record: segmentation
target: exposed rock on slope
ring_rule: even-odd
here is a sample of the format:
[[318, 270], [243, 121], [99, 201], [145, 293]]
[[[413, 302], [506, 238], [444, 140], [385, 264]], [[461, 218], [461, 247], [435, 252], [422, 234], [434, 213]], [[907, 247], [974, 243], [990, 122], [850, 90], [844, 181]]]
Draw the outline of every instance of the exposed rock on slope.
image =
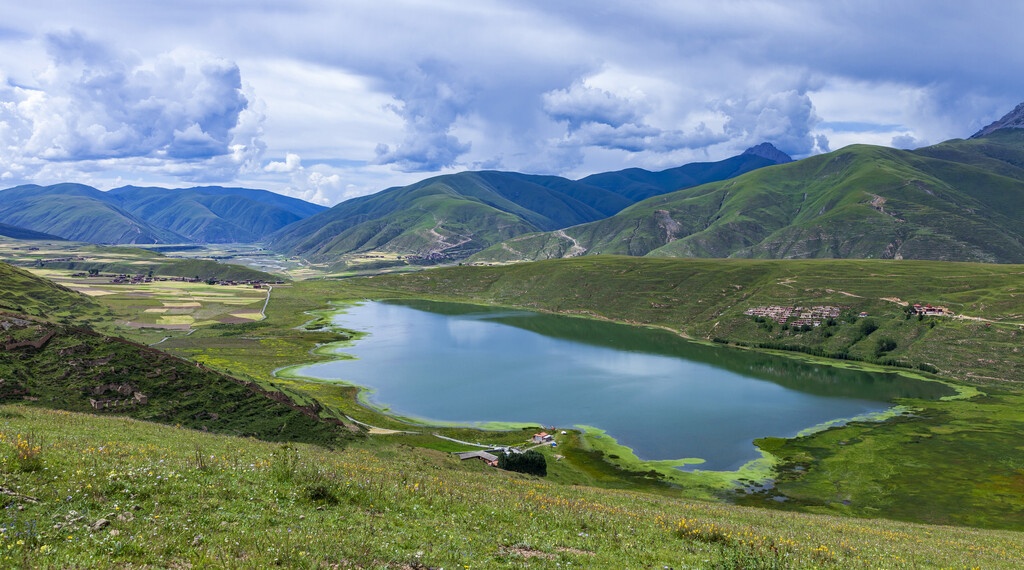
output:
[[998, 120], [985, 127], [970, 137], [972, 139], [981, 137], [999, 129], [1012, 128], [1024, 128], [1024, 103], [1022, 103]]

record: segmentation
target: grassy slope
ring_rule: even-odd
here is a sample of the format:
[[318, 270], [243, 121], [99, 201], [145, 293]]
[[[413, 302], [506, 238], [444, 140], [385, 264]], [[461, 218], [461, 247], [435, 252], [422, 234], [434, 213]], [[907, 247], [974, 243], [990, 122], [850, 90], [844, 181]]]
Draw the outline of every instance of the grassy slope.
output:
[[70, 240], [97, 243], [180, 243], [186, 239], [171, 231], [157, 227], [106, 201], [103, 193], [91, 187], [75, 184], [59, 184], [46, 187], [32, 185], [4, 190], [0, 202], [0, 221], [33, 230], [58, 235]]
[[[919, 153], [859, 145], [793, 163], [754, 171], [729, 181], [713, 183], [645, 200], [610, 218], [564, 231], [589, 253], [689, 257], [824, 258], [904, 258], [1019, 263], [1024, 261], [1024, 184], [1015, 165], [1024, 162], [1024, 142], [1017, 133], [999, 134], [979, 141], [954, 141], [926, 149]], [[475, 260], [540, 259], [570, 255], [569, 240], [561, 234], [551, 233], [516, 239], [481, 252]]]
[[240, 243], [256, 241], [277, 230], [302, 218], [296, 214], [276, 206], [262, 203], [246, 197], [227, 194], [207, 194], [191, 190], [173, 190], [141, 188], [123, 190], [112, 196], [122, 207], [149, 222], [168, 229], [186, 237], [193, 241], [209, 243]]
[[64, 238], [50, 234], [31, 230], [7, 224], [0, 223], [0, 236], [3, 236], [15, 239], [24, 240], [50, 240], [63, 241]]
[[[143, 346], [97, 333], [80, 325], [91, 322], [111, 332], [112, 311], [92, 299], [6, 264], [0, 263], [0, 320], [5, 323], [0, 339], [4, 343], [39, 340], [52, 333], [51, 339], [39, 349], [21, 348], [0, 352], [0, 401], [28, 401], [32, 404], [74, 411], [92, 410], [89, 399], [130, 398], [136, 390], [148, 396], [147, 404], [131, 405], [117, 411], [135, 417], [229, 433], [255, 435], [263, 438], [328, 443], [349, 437], [349, 432], [315, 419], [320, 411], [319, 405], [306, 397], [293, 398], [299, 405], [307, 407], [306, 413], [267, 397], [255, 382], [240, 375], [234, 378], [195, 366], [191, 363]], [[133, 388], [125, 394], [99, 388], [107, 384], [128, 385]], [[31, 323], [18, 323], [27, 318]]]
[[[1023, 403], [1019, 372], [1024, 356], [1020, 351], [1024, 306], [1019, 295], [1024, 267], [902, 261], [789, 261], [644, 259], [601, 256], [500, 267], [459, 267], [394, 277], [380, 276], [366, 281], [379, 297], [402, 295], [526, 307], [669, 328], [695, 337], [712, 338], [747, 346], [772, 346], [801, 359], [804, 353], [843, 353], [866, 363], [896, 361], [911, 366], [935, 366], [943, 375], [981, 386], [986, 397], [942, 402], [903, 400], [921, 419], [860, 424], [783, 442], [762, 442], [782, 460], [776, 470], [785, 480], [769, 490], [755, 488], [739, 499], [752, 504], [944, 523], [1015, 528], [1024, 527], [1024, 503], [1007, 499], [1007, 492], [1024, 482], [1023, 466], [1005, 459], [1017, 452], [1016, 434], [1024, 427], [1018, 411]], [[806, 332], [763, 326], [741, 313], [749, 307], [771, 304], [814, 306], [818, 304], [842, 305], [845, 314], [837, 325]], [[895, 299], [946, 306], [958, 313], [988, 319], [992, 322], [940, 318], [909, 319]], [[858, 332], [863, 321], [853, 316], [867, 310], [879, 329], [863, 338]], [[881, 338], [894, 340], [897, 348], [880, 356], [875, 352]]]
[[[2, 556], [6, 566], [78, 567], [183, 566], [425, 568], [505, 568], [571, 566], [593, 567], [858, 568], [1019, 567], [1024, 557], [1019, 533], [924, 526], [895, 522], [805, 515], [690, 502], [633, 493], [559, 485], [458, 462], [454, 457], [367, 442], [336, 451], [303, 445], [283, 446], [251, 440], [219, 436], [134, 421], [7, 406], [0, 408], [0, 450], [8, 457], [3, 499], [7, 504]], [[90, 530], [100, 518], [110, 522], [98, 530]], [[36, 449], [18, 460], [18, 448]]]
[[611, 190], [635, 202], [680, 189], [699, 185], [714, 181], [725, 180], [756, 169], [777, 164], [773, 161], [756, 155], [744, 154], [720, 161], [709, 163], [693, 163], [657, 172], [653, 172], [638, 168], [596, 174], [585, 177], [580, 182]]
[[[142, 346], [82, 329], [37, 322], [24, 327], [14, 327], [6, 332], [16, 340], [36, 340], [51, 332], [55, 334], [39, 351], [26, 348], [8, 351], [0, 361], [0, 402], [27, 401], [28, 405], [73, 411], [93, 411], [91, 400], [116, 400], [122, 403], [138, 392], [146, 396], [146, 403], [123, 403], [98, 413], [120, 415], [224, 433], [251, 436], [272, 441], [299, 441], [336, 445], [353, 437], [351, 432], [339, 426], [323, 422], [317, 417], [318, 407], [312, 404], [305, 410], [299, 410], [268, 397], [255, 386], [196, 366], [192, 363]], [[110, 389], [110, 385], [126, 387], [122, 392]], [[0, 321], [12, 321], [11, 317], [0, 316]]]
[[19, 268], [0, 262], [0, 310], [67, 322], [74, 320], [80, 321], [92, 318], [108, 318], [112, 315], [104, 306], [67, 288], [44, 279], [40, 279]]
[[[389, 189], [374, 195], [350, 200], [312, 218], [289, 226], [271, 237], [271, 247], [321, 260], [356, 251], [384, 250], [405, 253], [426, 253], [445, 250], [457, 257], [462, 257], [498, 242], [528, 232], [556, 229], [601, 219], [611, 215], [640, 199], [711, 180], [719, 180], [771, 164], [770, 160], [756, 156], [744, 155], [716, 163], [697, 163], [661, 172], [652, 172], [636, 169], [599, 175], [578, 181], [549, 176], [536, 176], [495, 171], [467, 172], [428, 179], [406, 187]], [[431, 229], [447, 238], [447, 244], [440, 244]], [[459, 248], [450, 247], [455, 242], [464, 242]]]
[[[465, 172], [428, 179], [409, 186], [389, 189], [374, 195], [345, 202], [327, 211], [288, 227], [271, 237], [271, 245], [277, 249], [322, 258], [350, 252], [375, 249], [417, 253], [427, 253], [445, 248], [431, 230], [449, 239], [449, 244], [470, 239], [465, 248], [472, 251], [524, 232], [561, 227], [605, 217], [594, 207], [567, 194], [547, 177], [533, 177], [495, 172]], [[595, 188], [594, 205], [603, 207], [603, 197], [616, 198], [612, 193]]]

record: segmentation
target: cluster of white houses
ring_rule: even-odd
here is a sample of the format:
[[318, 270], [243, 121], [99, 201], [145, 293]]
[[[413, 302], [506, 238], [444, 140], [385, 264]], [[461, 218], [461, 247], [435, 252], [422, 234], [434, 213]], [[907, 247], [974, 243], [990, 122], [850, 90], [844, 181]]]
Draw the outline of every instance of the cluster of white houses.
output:
[[773, 306], [753, 307], [745, 311], [745, 315], [765, 318], [776, 321], [780, 324], [786, 324], [795, 314], [795, 319], [789, 323], [794, 326], [801, 326], [805, 325], [818, 327], [826, 319], [839, 317], [841, 308], [836, 306], [816, 306], [807, 308], [799, 306]]
[[[799, 306], [771, 306], [752, 307], [743, 313], [748, 316], [761, 317], [783, 324], [788, 323], [793, 326], [820, 326], [822, 322], [830, 318], [838, 318], [841, 308], [837, 306], [816, 306], [807, 308]], [[912, 308], [912, 313], [917, 315], [934, 316], [953, 316], [953, 312], [944, 307], [939, 306], [914, 304]], [[858, 317], [868, 317], [868, 312], [861, 312]]]
[[929, 316], [949, 316], [953, 315], [953, 312], [944, 307], [937, 307], [929, 304], [923, 305], [915, 304], [913, 306], [914, 314]]

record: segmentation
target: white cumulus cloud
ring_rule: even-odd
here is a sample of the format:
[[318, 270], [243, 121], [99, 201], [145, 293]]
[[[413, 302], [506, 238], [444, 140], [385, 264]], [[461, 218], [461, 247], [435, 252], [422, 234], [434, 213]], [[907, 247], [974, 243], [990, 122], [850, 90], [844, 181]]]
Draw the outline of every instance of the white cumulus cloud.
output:
[[0, 88], [0, 143], [7, 149], [4, 168], [16, 163], [39, 174], [48, 163], [86, 163], [103, 161], [127, 168], [164, 173], [191, 180], [225, 180], [233, 178], [239, 170], [252, 165], [264, 148], [261, 139], [262, 112], [252, 106], [236, 64], [198, 52], [180, 49], [149, 59], [115, 49], [73, 30], [48, 35], [45, 39], [50, 64], [36, 74], [33, 86], [15, 86], [4, 80]]

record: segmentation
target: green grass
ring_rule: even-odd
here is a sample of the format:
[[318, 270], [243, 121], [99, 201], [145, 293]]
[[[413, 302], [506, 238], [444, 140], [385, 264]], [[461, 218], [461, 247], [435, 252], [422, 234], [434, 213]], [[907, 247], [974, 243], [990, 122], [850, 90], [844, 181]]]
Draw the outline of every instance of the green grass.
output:
[[185, 241], [183, 237], [171, 231], [156, 226], [106, 201], [110, 196], [93, 188], [78, 184], [58, 184], [46, 187], [32, 185], [4, 190], [2, 204], [0, 208], [0, 222], [32, 230], [60, 236], [65, 239], [94, 243], [177, 243]]
[[[220, 504], [234, 519], [273, 529], [284, 521], [317, 521], [315, 549], [317, 563], [411, 564], [425, 542], [443, 546], [422, 564], [448, 566], [456, 555], [480, 567], [523, 564], [513, 549], [524, 548], [579, 565], [629, 566], [634, 560], [663, 565], [782, 566], [897, 567], [1018, 565], [1019, 535], [989, 531], [921, 527], [887, 520], [861, 521], [854, 516], [1021, 530], [1019, 488], [1023, 468], [1012, 460], [1018, 453], [1020, 394], [1014, 382], [1021, 307], [1015, 296], [1021, 267], [872, 261], [748, 261], [669, 260], [601, 257], [494, 268], [462, 267], [398, 276], [301, 282], [276, 289], [264, 322], [206, 327], [189, 336], [170, 339], [160, 346], [287, 395], [300, 405], [319, 405], [322, 417], [343, 419], [345, 414], [373, 426], [420, 433], [377, 435], [337, 453], [366, 452], [383, 461], [372, 506], [386, 499], [387, 510], [345, 511], [343, 527], [356, 538], [344, 540], [324, 530], [342, 523], [324, 517], [323, 489], [293, 488], [250, 518], [242, 503]], [[458, 427], [419, 428], [359, 405], [354, 388], [274, 376], [280, 366], [331, 357], [313, 346], [358, 337], [358, 331], [324, 330], [326, 301], [396, 297], [425, 298], [516, 306], [661, 327], [696, 337], [751, 344], [768, 341], [800, 347], [850, 344], [850, 353], [874, 358], [876, 333], [895, 339], [897, 347], [885, 354], [914, 362], [913, 354], [927, 354], [945, 376], [967, 381], [984, 395], [967, 400], [903, 401], [915, 414], [880, 423], [856, 423], [791, 439], [758, 442], [771, 455], [769, 465], [745, 473], [692, 476], [663, 465], [644, 464], [607, 439], [571, 432], [559, 440], [560, 462], [549, 448], [547, 481], [528, 480], [534, 495], [502, 490], [508, 476], [434, 454], [459, 449], [431, 433], [492, 444], [520, 443], [529, 435], [521, 430], [490, 432]], [[844, 304], [844, 311], [868, 310], [880, 327], [865, 339], [856, 340], [861, 322], [840, 323], [831, 337], [775, 329], [770, 334], [741, 312], [749, 305], [826, 302]], [[443, 470], [446, 488], [474, 489], [417, 508], [392, 477], [406, 477], [421, 463]], [[189, 538], [122, 559], [112, 550], [101, 556], [161, 565], [172, 559], [216, 565], [225, 552], [185, 546]], [[992, 321], [906, 320], [901, 306], [882, 297], [937, 304]], [[277, 547], [263, 539], [217, 530], [221, 519], [201, 519], [205, 536], [237, 543], [256, 565], [273, 562], [261, 552]], [[534, 505], [533, 509], [481, 524], [501, 503]], [[603, 519], [579, 501], [614, 507], [615, 518]], [[328, 466], [332, 459], [306, 450], [310, 465]], [[246, 478], [246, 486], [268, 496], [273, 488]], [[737, 537], [771, 537], [772, 543], [740, 544]], [[291, 497], [290, 519], [279, 518], [283, 497]], [[766, 471], [779, 479], [772, 490], [761, 486]], [[469, 551], [451, 536], [487, 545]], [[303, 490], [322, 511], [305, 511]], [[680, 496], [713, 498], [719, 503], [685, 502]], [[38, 471], [8, 466], [9, 471], [33, 478]], [[721, 503], [733, 501], [762, 507], [751, 511]], [[189, 507], [178, 529], [196, 521]], [[591, 551], [580, 559], [558, 547]], [[176, 443], [181, 462], [192, 443]], [[709, 531], [695, 535], [686, 530], [696, 523]], [[435, 534], [443, 523], [460, 532]], [[384, 527], [388, 537], [366, 545]], [[28, 426], [17, 429], [25, 436], [41, 431]], [[797, 358], [818, 358], [801, 353], [782, 351]], [[878, 367], [868, 361], [846, 365]], [[342, 545], [329, 554], [325, 544]], [[41, 482], [20, 484], [38, 490]], [[164, 497], [160, 505], [180, 505]]]
[[[882, 261], [814, 261], [684, 260], [595, 257], [502, 267], [466, 267], [435, 270], [416, 274], [336, 281], [312, 280], [276, 289], [266, 322], [202, 329], [191, 336], [171, 339], [161, 346], [210, 366], [262, 382], [265, 387], [316, 400], [339, 419], [348, 416], [375, 427], [421, 433], [379, 436], [398, 443], [453, 452], [451, 444], [430, 435], [434, 431], [459, 439], [497, 444], [520, 443], [522, 432], [487, 432], [449, 426], [421, 428], [359, 404], [356, 388], [293, 377], [281, 366], [330, 358], [359, 332], [322, 329], [333, 310], [318, 312], [326, 300], [409, 297], [508, 305], [666, 328], [698, 339], [714, 337], [752, 346], [771, 343], [780, 355], [826, 363], [822, 358], [794, 351], [821, 348], [845, 351], [858, 360], [831, 363], [879, 370], [876, 338], [893, 338], [898, 345], [882, 358], [936, 366], [944, 376], [972, 382], [958, 386], [965, 397], [1012, 383], [1020, 362], [1014, 350], [1022, 307], [1014, 296], [1022, 267]], [[776, 455], [736, 473], [684, 473], [665, 463], [641, 461], [606, 437], [572, 433], [558, 448], [564, 460], [552, 463], [551, 481], [756, 504], [763, 507], [812, 510], [992, 527], [1021, 528], [1017, 510], [1008, 509], [997, 493], [979, 494], [968, 519], [957, 513], [961, 481], [1016, 477], [999, 455], [1011, 453], [1017, 403], [1013, 392], [992, 397], [987, 413], [994, 417], [992, 446], [970, 446], [977, 416], [967, 402], [902, 401], [922, 417], [940, 411], [956, 425], [934, 445], [968, 450], [972, 459], [956, 470], [948, 470], [953, 456], [923, 452], [922, 461], [905, 466], [870, 460], [872, 447], [859, 442], [843, 447], [844, 453], [859, 453], [856, 475], [869, 479], [876, 470], [910, 481], [927, 476], [933, 483], [928, 493], [858, 493], [854, 499], [834, 500], [834, 491], [821, 482], [825, 474], [847, 467], [845, 455], [816, 454], [799, 481], [777, 487], [788, 500], [782, 503], [760, 491], [759, 481], [776, 476], [775, 465], [791, 462], [789, 448], [764, 445]], [[751, 305], [788, 304], [842, 304], [843, 316], [830, 332], [767, 331], [742, 312]], [[883, 297], [945, 305], [959, 313], [990, 319], [993, 323], [943, 319], [907, 320], [902, 306]], [[900, 450], [905, 428], [901, 421], [870, 423], [872, 444]], [[842, 427], [808, 434], [786, 445], [809, 445], [856, 428]], [[879, 328], [858, 341], [863, 322], [852, 315], [867, 309]], [[342, 341], [340, 345], [309, 350], [319, 343]]]
[[113, 337], [107, 337], [85, 329], [55, 325], [42, 321], [22, 322], [11, 316], [0, 314], [0, 321], [15, 341], [49, 339], [40, 349], [23, 348], [6, 351], [0, 361], [0, 402], [24, 401], [29, 405], [73, 411], [93, 411], [107, 415], [115, 414], [224, 433], [253, 436], [274, 441], [300, 441], [331, 445], [339, 445], [356, 436], [351, 430], [319, 420], [319, 404], [308, 399], [299, 402], [303, 409], [269, 398], [257, 385], [199, 367], [191, 362]]
[[67, 288], [47, 280], [37, 278], [28, 272], [4, 263], [0, 264], [0, 310], [69, 322], [79, 322], [110, 319], [112, 313], [104, 306]]
[[1022, 198], [1024, 194], [1024, 176], [1019, 165], [1024, 159], [1024, 138], [1018, 133], [1000, 131], [979, 141], [951, 141], [914, 152], [861, 144], [787, 164], [760, 169], [736, 177], [646, 199], [608, 218], [552, 232], [514, 238], [477, 254], [470, 261], [502, 261], [531, 260], [578, 255], [610, 254], [718, 258], [835, 258], [918, 259], [1024, 263]]
[[[1017, 380], [1022, 354], [1015, 350], [1024, 330], [1023, 266], [914, 261], [858, 260], [789, 260], [785, 261], [672, 259], [590, 256], [498, 267], [456, 267], [400, 276], [378, 276], [364, 282], [378, 292], [375, 297], [398, 296], [444, 299], [536, 309], [642, 325], [664, 327], [698, 339], [720, 338], [753, 346], [766, 343], [786, 349], [846, 350], [856, 358], [875, 360], [875, 336], [857, 340], [858, 312], [865, 311], [877, 318], [882, 328], [875, 334], [894, 338], [899, 346], [885, 356], [915, 364], [925, 363], [936, 366], [944, 376], [977, 382], [1011, 382]], [[826, 333], [826, 326], [807, 333], [763, 328], [742, 313], [748, 308], [766, 305], [836, 305], [844, 308], [844, 323]], [[907, 319], [902, 305], [893, 301], [941, 305], [960, 315], [987, 320], [963, 320], [947, 318]]]
[[7, 567], [232, 567], [495, 568], [548, 567], [855, 568], [1016, 568], [1024, 561], [1021, 534], [772, 511], [557, 484], [457, 460], [450, 455], [369, 441], [335, 451], [301, 444], [288, 446], [121, 419], [4, 405], [0, 409], [0, 454], [15, 458], [27, 445], [36, 462], [25, 469], [12, 462], [5, 467], [0, 561]]
[[[899, 400], [914, 413], [881, 422], [857, 422], [812, 433], [781, 443], [765, 440], [762, 448], [773, 454], [766, 465], [751, 465], [748, 472], [696, 477], [673, 470], [671, 465], [641, 462], [610, 440], [584, 437], [565, 448], [566, 462], [576, 470], [574, 477], [590, 476], [590, 484], [652, 488], [669, 481], [681, 484], [684, 495], [728, 498], [767, 507], [846, 513], [943, 523], [1020, 529], [1024, 524], [1021, 505], [1002, 496], [1024, 472], [1004, 459], [1019, 452], [1013, 436], [1021, 430], [1019, 375], [1024, 298], [1017, 297], [1023, 267], [904, 261], [788, 261], [684, 260], [595, 257], [499, 267], [458, 267], [401, 276], [381, 276], [342, 284], [371, 299], [402, 296], [514, 306], [665, 328], [694, 338], [715, 339], [740, 347], [772, 346], [779, 355], [852, 367], [883, 370], [885, 362], [932, 366], [944, 377], [959, 380], [961, 397], [943, 401]], [[844, 313], [836, 324], [805, 332], [774, 327], [771, 331], [742, 313], [746, 308], [769, 304], [796, 305], [841, 304]], [[944, 306], [982, 321], [943, 318], [909, 319], [896, 298]], [[933, 422], [944, 425], [941, 436], [908, 448], [904, 443]], [[769, 494], [759, 488], [766, 475], [785, 479]], [[864, 322], [855, 315], [867, 310], [876, 328], [864, 337]], [[842, 473], [849, 494], [837, 500], [834, 481]], [[746, 478], [745, 491], [730, 494], [728, 482]], [[849, 361], [828, 361], [816, 353], [845, 353]], [[896, 343], [893, 349], [878, 355], [879, 338]], [[844, 441], [838, 452], [826, 443], [833, 437]], [[862, 439], [849, 434], [859, 430], [870, 434]], [[932, 376], [923, 372], [897, 368], [905, 373]]]

